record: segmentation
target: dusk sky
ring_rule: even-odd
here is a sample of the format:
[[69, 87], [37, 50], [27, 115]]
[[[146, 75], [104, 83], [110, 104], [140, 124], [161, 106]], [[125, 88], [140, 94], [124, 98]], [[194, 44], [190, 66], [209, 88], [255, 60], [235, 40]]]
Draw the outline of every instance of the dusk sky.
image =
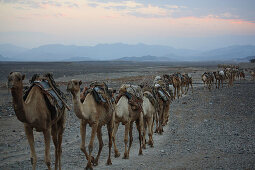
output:
[[95, 45], [99, 43], [115, 43], [119, 42], [131, 44], [135, 44], [140, 43], [166, 45], [178, 48], [202, 49], [210, 49], [234, 45], [255, 44], [255, 0], [133, 0], [123, 1], [113, 0], [109, 1], [103, 0], [60, 0], [54, 1], [32, 0], [0, 0], [0, 44], [9, 43], [25, 47], [37, 47], [40, 45], [56, 43], [71, 45]]

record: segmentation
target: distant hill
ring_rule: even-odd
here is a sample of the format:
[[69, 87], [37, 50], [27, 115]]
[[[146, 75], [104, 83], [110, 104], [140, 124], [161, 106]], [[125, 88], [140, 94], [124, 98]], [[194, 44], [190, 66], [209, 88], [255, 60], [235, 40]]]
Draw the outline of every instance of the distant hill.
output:
[[197, 51], [185, 49], [176, 49], [168, 46], [152, 45], [139, 44], [133, 45], [124, 44], [120, 43], [114, 44], [101, 44], [94, 46], [70, 46], [58, 44], [54, 44], [41, 46], [24, 52], [14, 57], [17, 60], [26, 60], [24, 61], [33, 60], [37, 61], [40, 60], [46, 60], [50, 61], [61, 60], [66, 60], [73, 57], [82, 56], [91, 58], [93, 60], [113, 60], [118, 59], [123, 57], [140, 56], [152, 55], [153, 56], [162, 56], [171, 53], [181, 55], [186, 55], [193, 54], [197, 53]]
[[95, 46], [80, 46], [72, 45], [52, 44], [40, 46], [36, 48], [28, 49], [11, 45], [10, 44], [0, 45], [0, 54], [6, 57], [16, 61], [68, 61], [109, 60], [138, 61], [231, 61], [246, 57], [255, 55], [255, 46], [251, 45], [235, 46], [226, 47], [208, 51], [203, 52], [186, 49], [177, 49], [172, 47], [159, 45], [154, 45], [138, 44], [132, 45], [120, 43], [116, 43], [114, 44], [99, 44]]
[[255, 46], [251, 45], [246, 45], [242, 46], [241, 45], [237, 46], [233, 46], [222, 48], [217, 49], [208, 51], [202, 53], [196, 57], [202, 60], [222, 60], [220, 61], [229, 60], [235, 60], [239, 58], [243, 58], [249, 56], [255, 55]]
[[6, 57], [3, 57], [0, 53], [0, 61], [10, 61], [10, 59]]
[[249, 57], [239, 58], [238, 57], [237, 61], [248, 62], [253, 59], [255, 59], [255, 56], [247, 56]]
[[123, 61], [140, 61], [138, 62], [147, 61], [155, 61], [153, 62], [162, 61], [173, 61], [173, 59], [166, 57], [159, 57], [148, 55], [147, 56], [137, 57], [123, 57], [116, 60]]
[[73, 57], [69, 58], [65, 60], [62, 61], [92, 61], [92, 59], [87, 57]]
[[15, 57], [15, 56], [20, 54], [28, 50], [30, 50], [22, 47], [21, 47], [10, 44], [0, 44], [0, 54], [6, 57], [10, 58]]

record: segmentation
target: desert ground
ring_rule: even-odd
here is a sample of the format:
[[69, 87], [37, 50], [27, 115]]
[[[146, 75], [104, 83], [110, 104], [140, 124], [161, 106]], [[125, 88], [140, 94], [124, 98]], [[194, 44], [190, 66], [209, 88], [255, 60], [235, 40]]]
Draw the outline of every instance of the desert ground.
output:
[[[113, 88], [118, 89], [122, 83], [138, 84], [145, 81], [151, 82], [156, 75], [169, 74], [176, 72], [188, 73], [192, 76], [194, 84], [194, 93], [190, 90], [187, 95], [173, 101], [170, 106], [170, 115], [168, 123], [164, 128], [163, 135], [154, 134], [154, 148], [148, 146], [143, 152], [143, 156], [138, 156], [139, 141], [136, 128], [133, 129], [133, 135], [134, 139], [128, 160], [122, 158], [124, 151], [124, 127], [120, 125], [117, 135], [117, 146], [122, 156], [114, 159], [114, 151], [112, 147], [112, 165], [106, 166], [108, 151], [108, 139], [106, 127], [102, 128], [104, 145], [98, 166], [93, 169], [255, 169], [255, 109], [254, 105], [255, 101], [255, 82], [251, 80], [250, 74], [246, 71], [246, 80], [236, 80], [233, 87], [228, 87], [225, 83], [223, 88], [216, 89], [214, 85], [212, 90], [204, 89], [201, 79], [201, 75], [206, 71], [212, 71], [217, 70], [217, 62], [207, 63], [185, 63], [125, 62], [75, 62], [41, 63], [7, 62], [0, 62], [0, 169], [6, 170], [13, 169], [31, 169], [29, 145], [25, 135], [23, 125], [16, 117], [12, 107], [12, 97], [6, 86], [7, 76], [12, 71], [18, 71], [26, 74], [25, 86], [34, 73], [44, 73], [49, 72], [53, 73], [56, 82], [60, 85], [60, 89], [68, 95], [68, 104], [72, 107], [71, 95], [66, 92], [66, 81], [73, 79], [78, 79], [83, 81], [84, 85], [88, 85], [93, 81], [103, 81]], [[83, 153], [80, 149], [81, 138], [80, 137], [80, 122], [72, 110], [67, 113], [66, 127], [63, 138], [62, 169], [66, 170], [73, 169], [77, 170], [85, 168], [87, 162]], [[35, 144], [37, 156], [37, 169], [48, 169], [44, 163], [44, 142], [42, 133], [34, 132], [35, 136]], [[51, 151], [52, 169], [54, 165], [54, 146], [51, 140]], [[241, 63], [240, 68], [255, 68], [254, 64]], [[97, 139], [95, 141], [93, 155], [97, 154], [98, 146]], [[87, 128], [86, 145], [90, 137], [90, 128]]]

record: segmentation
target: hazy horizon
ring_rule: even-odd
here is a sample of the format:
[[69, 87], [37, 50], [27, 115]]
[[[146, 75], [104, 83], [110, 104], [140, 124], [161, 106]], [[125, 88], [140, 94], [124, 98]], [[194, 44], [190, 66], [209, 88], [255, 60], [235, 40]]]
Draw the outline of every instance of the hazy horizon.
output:
[[244, 1], [240, 0], [225, 1], [217, 0], [210, 0], [206, 1], [202, 0], [185, 1], [181, 0], [123, 0], [125, 1], [113, 0], [109, 1], [103, 0], [75, 0], [70, 1], [64, 0], [49, 1], [37, 0], [0, 0], [0, 44], [5, 44], [7, 43], [28, 48], [32, 48], [47, 44], [57, 44], [87, 46], [93, 46], [97, 44], [111, 44], [116, 43], [135, 44], [142, 43], [150, 45], [164, 45], [176, 48], [181, 48], [197, 50], [208, 50], [235, 45], [255, 45], [255, 10], [254, 12], [255, 1], [249, 0]]

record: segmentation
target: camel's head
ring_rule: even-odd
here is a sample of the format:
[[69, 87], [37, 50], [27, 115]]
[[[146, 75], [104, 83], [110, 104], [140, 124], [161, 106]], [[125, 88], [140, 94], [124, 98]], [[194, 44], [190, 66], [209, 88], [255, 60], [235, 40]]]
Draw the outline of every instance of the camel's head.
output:
[[22, 80], [23, 81], [25, 77], [25, 76], [18, 72], [11, 72], [8, 77], [8, 85], [7, 83], [8, 88], [12, 89], [17, 88], [21, 88], [19, 87], [23, 88]]
[[67, 87], [67, 91], [72, 93], [73, 94], [77, 94], [80, 90], [80, 86], [82, 83], [82, 81], [73, 79], [69, 81]]

